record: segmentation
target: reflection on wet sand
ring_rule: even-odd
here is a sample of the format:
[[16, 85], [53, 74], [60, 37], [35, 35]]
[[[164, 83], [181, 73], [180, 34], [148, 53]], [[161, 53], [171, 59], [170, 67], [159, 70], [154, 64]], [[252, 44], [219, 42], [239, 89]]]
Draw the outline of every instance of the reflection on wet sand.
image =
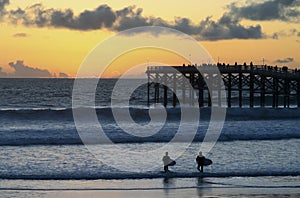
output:
[[201, 177], [197, 177], [199, 178], [196, 178], [196, 183], [197, 187], [196, 189], [198, 197], [202, 197], [206, 194], [207, 196], [207, 194], [211, 194], [212, 188], [209, 187], [211, 187], [211, 183], [207, 181], [209, 180], [206, 179]]

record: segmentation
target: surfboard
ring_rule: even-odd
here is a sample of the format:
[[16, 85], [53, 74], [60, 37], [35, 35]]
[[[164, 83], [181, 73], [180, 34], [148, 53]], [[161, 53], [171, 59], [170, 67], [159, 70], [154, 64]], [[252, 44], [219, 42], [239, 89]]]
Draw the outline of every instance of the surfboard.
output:
[[176, 165], [176, 161], [173, 160], [169, 165], [168, 163], [168, 166], [172, 166]]
[[204, 163], [203, 165], [206, 166], [208, 166], [212, 164], [213, 163], [212, 160], [205, 158]]

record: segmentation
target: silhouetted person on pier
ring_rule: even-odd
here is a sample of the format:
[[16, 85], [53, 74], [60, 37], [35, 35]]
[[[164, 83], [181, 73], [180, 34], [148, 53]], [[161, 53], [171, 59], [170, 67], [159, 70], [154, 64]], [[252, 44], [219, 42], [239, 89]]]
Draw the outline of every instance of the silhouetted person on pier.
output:
[[197, 165], [197, 169], [201, 172], [203, 172], [203, 169], [205, 157], [203, 156], [201, 151], [200, 151], [198, 156], [196, 158]]
[[166, 152], [164, 157], [162, 159], [164, 166], [164, 172], [169, 172], [168, 167], [171, 166], [173, 166], [177, 163], [169, 157], [168, 152]]

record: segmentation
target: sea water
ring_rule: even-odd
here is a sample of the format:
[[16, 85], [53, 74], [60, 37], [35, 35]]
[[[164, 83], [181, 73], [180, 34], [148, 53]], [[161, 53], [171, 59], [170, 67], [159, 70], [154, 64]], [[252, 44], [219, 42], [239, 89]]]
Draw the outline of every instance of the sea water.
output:
[[[110, 164], [105, 163], [105, 159], [96, 158], [83, 144], [76, 129], [72, 112], [72, 97], [73, 79], [0, 79], [0, 193], [4, 196], [17, 196], [22, 191], [27, 197], [36, 196], [42, 196], [54, 191], [101, 191], [106, 190], [163, 191], [162, 197], [167, 196], [173, 192], [179, 197], [184, 194], [195, 195], [229, 195], [261, 193], [280, 194], [299, 194], [300, 156], [300, 110], [296, 108], [285, 109], [259, 108], [235, 108], [227, 109], [226, 120], [217, 143], [210, 152], [205, 155], [215, 163], [204, 169], [205, 178], [201, 178], [197, 172], [195, 158], [199, 150], [209, 124], [210, 108], [201, 108], [199, 126], [192, 143], [177, 160], [177, 165], [170, 168], [173, 172], [170, 178], [165, 176], [162, 172], [161, 161], [156, 162], [159, 168], [150, 171], [141, 166], [126, 167], [133, 172], [120, 170], [115, 168], [124, 153], [114, 152], [114, 146], [128, 149], [151, 150], [164, 146], [173, 138], [180, 124], [181, 107], [167, 107], [167, 119], [162, 128], [158, 133], [145, 137], [138, 137], [127, 134], [114, 120], [111, 105], [111, 93], [116, 81], [115, 79], [103, 79], [99, 81], [96, 92], [94, 107], [85, 95], [80, 95], [79, 100], [86, 101], [86, 105], [77, 108], [87, 109], [94, 108], [104, 131], [114, 144], [93, 145], [99, 149], [104, 151], [115, 160]], [[117, 98], [119, 105], [114, 108], [128, 109], [134, 121], [145, 126], [150, 120], [147, 104], [147, 88], [144, 84], [132, 94], [128, 105], [121, 96]], [[185, 131], [181, 138], [171, 144], [180, 146], [185, 143], [185, 136], [189, 135], [190, 131]], [[133, 162], [123, 162], [127, 166]], [[276, 193], [273, 189], [281, 189]]]

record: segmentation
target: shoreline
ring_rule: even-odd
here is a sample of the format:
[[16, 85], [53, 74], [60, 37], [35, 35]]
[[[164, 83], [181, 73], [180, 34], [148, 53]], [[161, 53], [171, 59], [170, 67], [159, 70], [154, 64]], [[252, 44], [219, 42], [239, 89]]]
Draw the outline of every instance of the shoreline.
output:
[[[71, 176], [57, 175], [53, 176], [49, 175], [17, 175], [19, 176], [11, 175], [1, 175], [0, 180], [42, 180], [79, 180], [77, 181], [84, 180], [125, 180], [148, 179], [168, 179], [172, 178], [176, 179], [185, 178], [221, 178], [244, 177], [296, 177], [300, 176], [300, 171], [282, 172], [269, 172], [263, 171], [265, 172], [238, 172], [224, 173], [226, 172], [218, 173], [211, 173], [207, 172], [207, 173], [192, 172], [188, 173], [178, 172], [162, 173], [164, 172], [155, 173], [151, 172], [147, 173], [137, 173], [134, 175], [130, 172], [126, 174], [118, 173], [118, 175], [111, 174], [105, 175], [106, 174], [100, 175], [87, 175], [75, 176], [69, 177]], [[128, 174], [131, 174], [129, 179]]]

